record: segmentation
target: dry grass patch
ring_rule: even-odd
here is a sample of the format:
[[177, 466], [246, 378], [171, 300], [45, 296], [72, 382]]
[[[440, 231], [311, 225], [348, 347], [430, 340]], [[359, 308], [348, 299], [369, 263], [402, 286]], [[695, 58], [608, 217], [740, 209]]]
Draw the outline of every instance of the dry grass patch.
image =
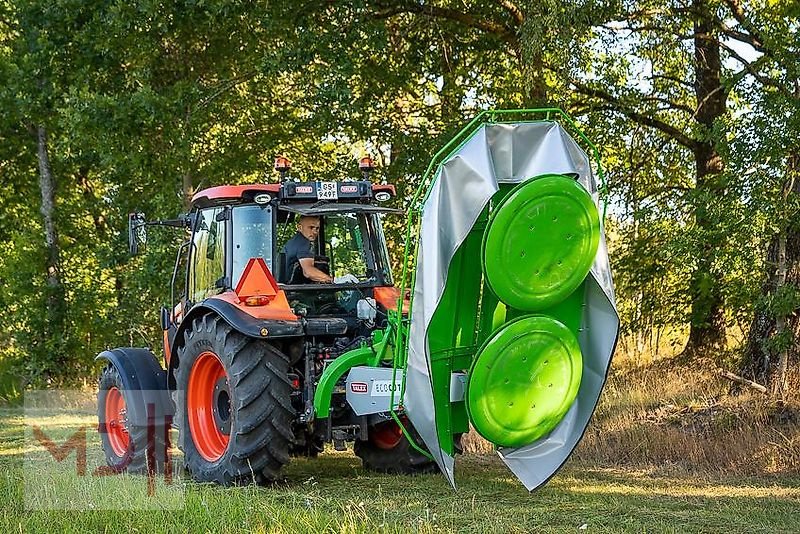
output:
[[[618, 467], [699, 474], [707, 473], [717, 475], [727, 473], [745, 475], [800, 474], [800, 399], [796, 395], [780, 405], [751, 390], [735, 396], [729, 393], [731, 383], [717, 375], [715, 365], [709, 361], [685, 365], [672, 358], [660, 358], [642, 367], [623, 357], [615, 365], [592, 421], [572, 460], [580, 465], [598, 468]], [[491, 454], [494, 448], [473, 431], [463, 438], [466, 454]], [[794, 375], [791, 383], [796, 384], [800, 376]]]
[[693, 472], [720, 472], [731, 471], [742, 474], [800, 473], [800, 402], [794, 397], [781, 404], [774, 403], [760, 393], [747, 391], [737, 396], [729, 395], [730, 383], [718, 376], [712, 362], [699, 362], [691, 366], [679, 365], [673, 360], [662, 360], [650, 366], [625, 369], [612, 374], [587, 434], [576, 451], [578, 460], [597, 465], [677, 469]]

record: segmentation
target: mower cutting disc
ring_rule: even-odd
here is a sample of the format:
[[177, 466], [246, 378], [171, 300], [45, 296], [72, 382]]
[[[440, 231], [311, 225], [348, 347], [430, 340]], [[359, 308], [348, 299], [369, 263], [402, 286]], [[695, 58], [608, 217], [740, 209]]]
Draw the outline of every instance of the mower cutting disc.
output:
[[589, 272], [597, 251], [600, 235], [599, 217], [596, 206], [587, 191], [574, 180], [562, 175], [545, 175], [518, 185], [503, 201], [495, 212], [485, 232], [483, 247], [484, 272], [491, 288], [502, 301], [513, 308], [525, 311], [540, 311], [561, 301], [579, 286]]
[[544, 316], [526, 316], [508, 324], [492, 336], [481, 349], [471, 368], [467, 385], [466, 402], [468, 413], [474, 427], [484, 438], [499, 446], [517, 447], [529, 444], [553, 430], [567, 412], [575, 399], [580, 385], [582, 369], [582, 356], [577, 340], [570, 330], [557, 320]]

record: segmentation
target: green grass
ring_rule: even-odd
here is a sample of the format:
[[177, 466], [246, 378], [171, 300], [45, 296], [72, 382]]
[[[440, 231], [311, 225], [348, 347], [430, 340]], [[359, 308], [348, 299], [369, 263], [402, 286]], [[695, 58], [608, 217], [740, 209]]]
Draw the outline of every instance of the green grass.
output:
[[[452, 490], [441, 475], [406, 477], [376, 475], [362, 470], [359, 460], [349, 453], [326, 453], [316, 460], [296, 459], [285, 469], [286, 481], [271, 487], [225, 488], [178, 479], [167, 492], [169, 510], [26, 510], [24, 481], [42, 491], [47, 485], [57, 485], [74, 502], [104, 491], [130, 507], [158, 507], [163, 486], [156, 489], [156, 497], [147, 497], [145, 477], [65, 477], [70, 468], [44, 460], [43, 452], [27, 439], [21, 411], [0, 410], [0, 532], [124, 531], [219, 532], [554, 532], [576, 531], [583, 525], [596, 532], [797, 532], [800, 527], [800, 479], [788, 477], [741, 478], [732, 473], [722, 476], [662, 475], [651, 472], [587, 467], [571, 462], [541, 490], [530, 495], [495, 456], [472, 456], [457, 459], [458, 492]], [[51, 431], [60, 428], [63, 437], [82, 425], [92, 426], [92, 417], [66, 417], [49, 421]], [[96, 450], [89, 451], [90, 463], [100, 458]], [[39, 458], [43, 461], [25, 464], [26, 458]], [[114, 504], [99, 498], [99, 506]], [[33, 501], [38, 507], [46, 501]]]

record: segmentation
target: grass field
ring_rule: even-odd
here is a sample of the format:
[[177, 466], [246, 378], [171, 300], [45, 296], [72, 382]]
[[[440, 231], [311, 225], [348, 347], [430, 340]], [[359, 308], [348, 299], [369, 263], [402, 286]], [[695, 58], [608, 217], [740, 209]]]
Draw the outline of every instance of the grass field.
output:
[[[768, 532], [797, 532], [800, 528], [800, 477], [781, 475], [745, 477], [722, 473], [700, 474], [685, 470], [606, 468], [577, 459], [572, 461], [541, 490], [529, 495], [494, 455], [469, 455], [457, 460], [458, 491], [453, 491], [442, 476], [396, 477], [365, 472], [351, 453], [326, 453], [316, 460], [296, 459], [285, 469], [286, 481], [271, 487], [224, 488], [178, 479], [172, 482], [166, 500], [158, 501], [164, 486], [160, 481], [154, 498], [146, 495], [146, 478], [123, 476], [105, 477], [77, 476], [67, 460], [54, 466], [26, 435], [24, 417], [20, 410], [0, 410], [0, 532], [124, 531], [129, 532], [492, 532]], [[121, 499], [122, 507], [159, 508], [161, 504], [175, 509], [135, 510], [93, 510], [88, 506], [81, 510], [41, 510], [47, 500], [31, 500], [29, 494], [49, 487], [59, 488], [63, 498], [75, 503], [101, 493]], [[49, 428], [62, 431], [60, 439], [79, 427], [92, 428], [94, 418], [85, 415], [52, 419]], [[90, 439], [89, 462], [100, 461], [95, 440]]]

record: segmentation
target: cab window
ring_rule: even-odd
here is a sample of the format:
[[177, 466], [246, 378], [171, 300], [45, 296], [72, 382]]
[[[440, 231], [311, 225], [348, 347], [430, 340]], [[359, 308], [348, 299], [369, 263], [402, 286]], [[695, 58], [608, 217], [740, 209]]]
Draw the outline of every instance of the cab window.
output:
[[272, 243], [273, 239], [272, 232], [272, 208], [268, 205], [261, 206], [257, 205], [238, 206], [233, 209], [232, 222], [233, 231], [232, 266], [233, 279], [231, 284], [235, 289], [250, 258], [263, 258], [271, 272], [273, 272]]
[[225, 266], [224, 261], [225, 239], [225, 221], [216, 219], [224, 208], [212, 208], [200, 211], [193, 239], [192, 268], [189, 283], [189, 293], [192, 301], [198, 302], [212, 295], [218, 294], [224, 290], [224, 282]]

